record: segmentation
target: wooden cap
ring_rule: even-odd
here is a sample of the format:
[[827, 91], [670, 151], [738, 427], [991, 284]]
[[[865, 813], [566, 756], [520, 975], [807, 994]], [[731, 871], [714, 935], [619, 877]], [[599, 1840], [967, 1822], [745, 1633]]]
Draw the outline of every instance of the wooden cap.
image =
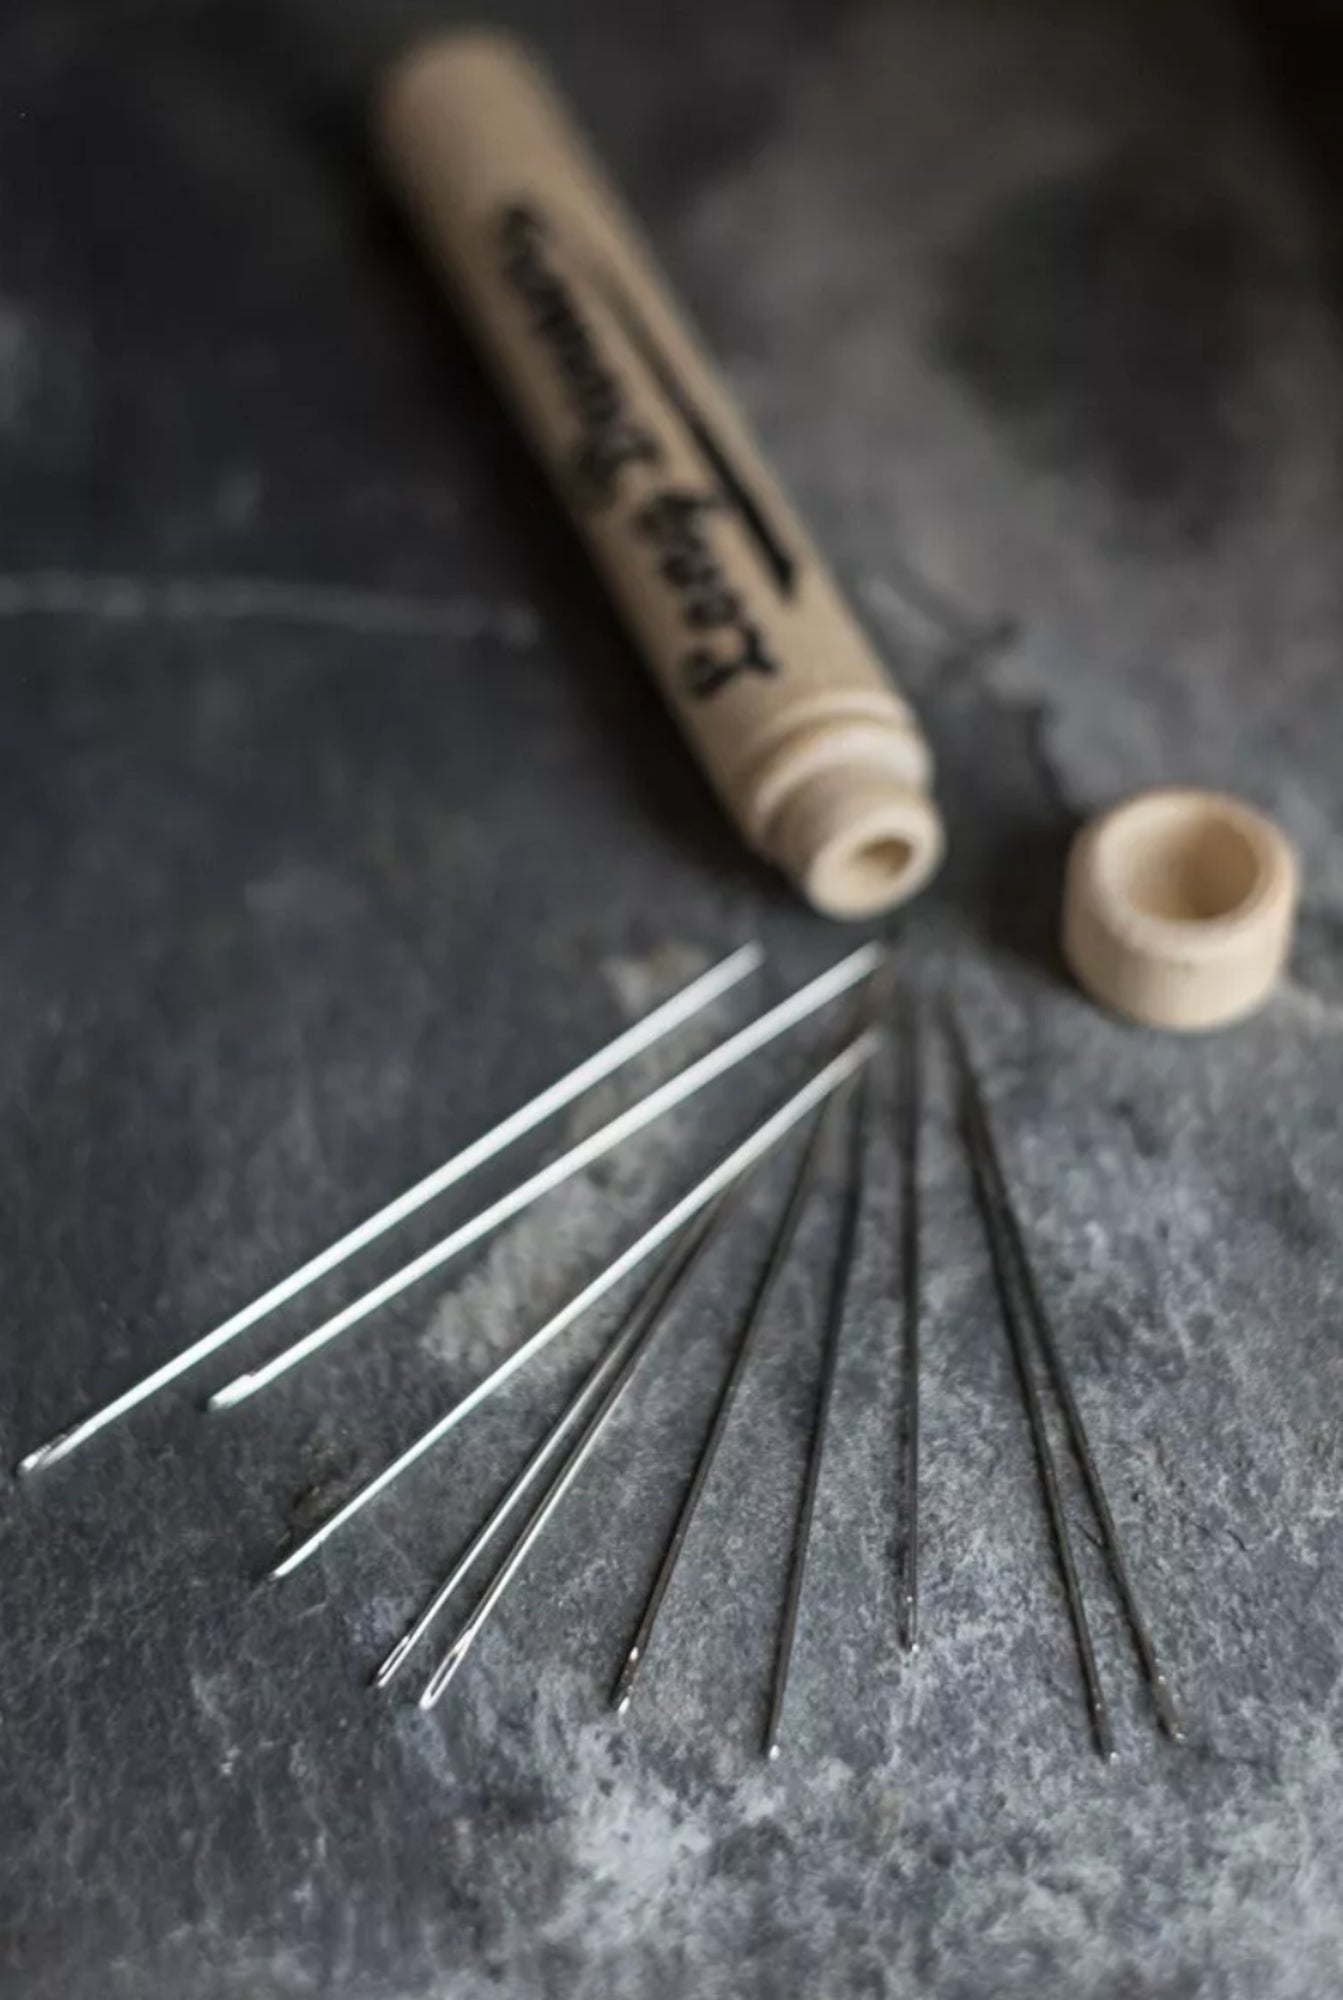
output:
[[1183, 1032], [1212, 1028], [1248, 1016], [1265, 1001], [1277, 980], [1290, 947], [1297, 893], [1297, 864], [1292, 848], [1276, 824], [1232, 797], [1197, 790], [1166, 789], [1137, 794], [1088, 823], [1073, 845], [1066, 874], [1062, 948], [1082, 987], [1113, 1011], [1147, 1025]]

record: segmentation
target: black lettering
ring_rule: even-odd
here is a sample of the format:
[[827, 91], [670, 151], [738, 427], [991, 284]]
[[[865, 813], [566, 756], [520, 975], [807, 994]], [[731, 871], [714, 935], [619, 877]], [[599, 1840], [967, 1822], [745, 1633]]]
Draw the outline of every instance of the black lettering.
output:
[[754, 673], [770, 679], [779, 673], [778, 663], [766, 652], [761, 634], [753, 623], [743, 620], [733, 629], [740, 646], [735, 656], [722, 658], [707, 647], [694, 648], [684, 659], [683, 670], [688, 691], [698, 699], [708, 699], [745, 673]]
[[685, 608], [685, 622], [694, 630], [708, 630], [737, 623], [741, 615], [741, 604], [733, 591], [720, 589], [689, 600]]
[[583, 439], [575, 449], [572, 462], [575, 483], [581, 498], [596, 509], [609, 505], [615, 497], [620, 477], [627, 466], [636, 463], [655, 464], [662, 455], [654, 440], [637, 428], [628, 426], [612, 430], [601, 430]]
[[717, 563], [702, 548], [689, 551], [677, 551], [666, 557], [660, 565], [661, 572], [666, 580], [678, 588], [685, 589], [711, 585], [718, 579], [719, 573]]
[[573, 480], [580, 504], [594, 508], [608, 507], [617, 495], [622, 474], [633, 463], [656, 465], [663, 455], [658, 440], [629, 417], [625, 390], [615, 370], [604, 362], [593, 333], [568, 283], [545, 260], [548, 227], [534, 208], [518, 202], [504, 209], [498, 224], [504, 279], [524, 302], [530, 327], [549, 351], [580, 431], [572, 455]]
[[[523, 304], [528, 325], [547, 350], [578, 429], [571, 456], [573, 484], [580, 504], [593, 509], [607, 508], [617, 499], [624, 473], [632, 464], [655, 468], [664, 459], [660, 441], [631, 417], [622, 378], [606, 359], [569, 283], [547, 260], [548, 225], [531, 205], [516, 202], [503, 211], [497, 224], [503, 276]], [[681, 669], [691, 695], [706, 700], [746, 673], [770, 678], [781, 671], [745, 604], [726, 578], [710, 537], [709, 524], [724, 509], [720, 495], [672, 487], [652, 495], [631, 516], [632, 532], [653, 546], [659, 576], [678, 596], [681, 622], [692, 633], [715, 635], [715, 644], [700, 642], [686, 653]]]

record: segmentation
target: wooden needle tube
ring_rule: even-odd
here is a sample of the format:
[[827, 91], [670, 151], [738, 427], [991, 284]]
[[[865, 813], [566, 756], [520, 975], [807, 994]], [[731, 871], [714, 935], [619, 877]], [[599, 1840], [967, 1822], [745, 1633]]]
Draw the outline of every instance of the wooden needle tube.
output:
[[906, 900], [936, 868], [942, 843], [928, 748], [653, 265], [648, 249], [553, 90], [517, 43], [495, 33], [454, 32], [410, 49], [385, 75], [374, 106], [377, 145], [414, 219], [720, 797], [750, 843], [779, 866], [818, 909], [837, 917], [863, 917]]

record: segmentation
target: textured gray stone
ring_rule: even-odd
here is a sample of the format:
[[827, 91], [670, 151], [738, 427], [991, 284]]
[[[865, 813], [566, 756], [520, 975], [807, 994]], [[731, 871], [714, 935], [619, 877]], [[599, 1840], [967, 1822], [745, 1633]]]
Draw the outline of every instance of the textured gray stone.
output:
[[[1217, 8], [694, 0], [655, 22], [605, 0], [564, 8], [515, 8], [549, 49], [931, 727], [953, 843], [946, 874], [896, 933], [911, 977], [956, 980], [1113, 1499], [1190, 1724], [1183, 1750], [1162, 1744], [1091, 1541], [1081, 1546], [1123, 1757], [1108, 1771], [1093, 1757], [1058, 1581], [940, 1062], [928, 1130], [924, 1649], [895, 1651], [897, 1163], [877, 1142], [782, 1762], [760, 1763], [770, 1649], [809, 1419], [837, 1190], [816, 1209], [629, 1720], [604, 1706], [783, 1191], [780, 1161], [449, 1701], [429, 1720], [364, 1679], [503, 1484], [614, 1317], [580, 1331], [287, 1587], [253, 1587], [285, 1535], [320, 1518], [685, 1184], [798, 1070], [798, 1048], [647, 1136], [252, 1408], [205, 1424], [195, 1409], [216, 1368], [2, 1506], [0, 1978], [22, 2000], [482, 2000], [486, 1994], [747, 2000], [927, 1993], [941, 2000], [1330, 2000], [1343, 1951], [1339, 1509], [1343, 844], [1338, 825], [1341, 378], [1332, 245], [1243, 20]], [[824, 962], [842, 941], [737, 850], [353, 149], [338, 108], [416, 8], [10, 7], [0, 31], [0, 1251], [5, 1321], [0, 1441], [8, 1460], [214, 1320], [743, 935], [767, 938], [779, 987]], [[1207, 1043], [1166, 1043], [1103, 1021], [1061, 979], [1052, 942], [1061, 857], [1076, 817], [1128, 786], [1187, 776], [1247, 793], [1283, 819], [1303, 850], [1308, 896], [1294, 976], [1259, 1021]], [[979, 615], [1018, 619], [1014, 645], [954, 663], [900, 594], [907, 565]], [[727, 1009], [640, 1070], [706, 1043]]]

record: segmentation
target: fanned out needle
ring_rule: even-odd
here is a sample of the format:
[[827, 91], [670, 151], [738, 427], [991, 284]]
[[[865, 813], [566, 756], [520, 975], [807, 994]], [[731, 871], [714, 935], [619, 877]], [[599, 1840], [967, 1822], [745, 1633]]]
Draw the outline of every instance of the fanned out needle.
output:
[[804, 1482], [794, 1536], [765, 1737], [765, 1755], [771, 1763], [780, 1756], [782, 1724], [836, 1378], [865, 1185], [864, 1165], [867, 1130], [867, 1093], [865, 1076], [846, 1088], [845, 1095], [856, 1096], [852, 1125], [852, 1150], [840, 1240], [831, 1283], [823, 1359]]
[[618, 1115], [358, 1299], [254, 1371], [235, 1378], [208, 1400], [210, 1410], [233, 1408], [288, 1373], [357, 1324], [591, 1164], [732, 1069], [871, 974], [883, 960], [879, 947], [861, 947]]
[[980, 1084], [960, 1027], [953, 1023], [966, 1095], [967, 1110], [994, 1194], [1021, 1288], [1064, 1418], [1074, 1454], [1099, 1527], [1111, 1572], [1151, 1692], [1160, 1726], [1172, 1741], [1181, 1741], [1184, 1733], [1179, 1711], [1139, 1600], [1086, 1428], [1040, 1288], [1018, 1213], [1012, 1198]]
[[740, 1179], [689, 1233], [682, 1249], [671, 1257], [635, 1313], [611, 1354], [617, 1363], [607, 1377], [595, 1407], [512, 1552], [426, 1683], [418, 1704], [425, 1711], [435, 1706], [464, 1662], [477, 1638], [526, 1562], [579, 1472], [590, 1456], [639, 1367], [688, 1284], [741, 1184]]
[[308, 1561], [324, 1543], [390, 1487], [472, 1411], [634, 1269], [667, 1242], [869, 1058], [877, 1043], [871, 1030], [850, 1042], [643, 1234], [388, 1465], [273, 1568], [272, 1578], [286, 1577]]
[[1021, 1314], [1017, 1275], [1013, 1269], [1011, 1242], [984, 1149], [982, 1123], [973, 1116], [973, 1073], [956, 1017], [949, 1009], [946, 1022], [963, 1089], [969, 1155], [992, 1260], [1002, 1314], [1022, 1392], [1079, 1657], [1096, 1748], [1102, 1757], [1112, 1762], [1117, 1752], [1084, 1604], [1059, 1481], [1029, 1354], [1027, 1331]]
[[665, 1324], [721, 1226], [741, 1186], [740, 1180], [691, 1226], [624, 1321], [617, 1334], [491, 1512], [418, 1617], [385, 1658], [374, 1677], [374, 1686], [386, 1687], [400, 1671], [480, 1559], [577, 1426], [589, 1417], [600, 1398], [605, 1411], [605, 1392], [617, 1382], [627, 1381], [626, 1364], [637, 1365], [656, 1330]]
[[919, 1605], [920, 1366], [922, 1294], [921, 1273], [921, 1155], [923, 1026], [917, 1001], [911, 997], [905, 1009], [900, 1114], [901, 1119], [903, 1364], [904, 1533], [901, 1594], [902, 1640], [906, 1652], [913, 1653], [918, 1647]]
[[24, 1475], [64, 1459], [100, 1432], [191, 1370], [442, 1193], [462, 1181], [502, 1151], [700, 1012], [760, 966], [764, 954], [757, 944], [747, 944], [724, 959], [357, 1226], [140, 1381], [26, 1456], [17, 1469]]
[[[713, 1467], [741, 1387], [759, 1343], [777, 1285], [789, 1259], [797, 1230], [811, 1193], [820, 1160], [842, 1103], [834, 1096], [811, 1132], [735, 1355], [719, 1396], [710, 1426], [659, 1565], [640, 1622], [611, 1697], [612, 1706], [623, 1715], [629, 1707], [634, 1684], [646, 1660], [660, 1612]], [[860, 1038], [875, 1047], [874, 1032]]]

